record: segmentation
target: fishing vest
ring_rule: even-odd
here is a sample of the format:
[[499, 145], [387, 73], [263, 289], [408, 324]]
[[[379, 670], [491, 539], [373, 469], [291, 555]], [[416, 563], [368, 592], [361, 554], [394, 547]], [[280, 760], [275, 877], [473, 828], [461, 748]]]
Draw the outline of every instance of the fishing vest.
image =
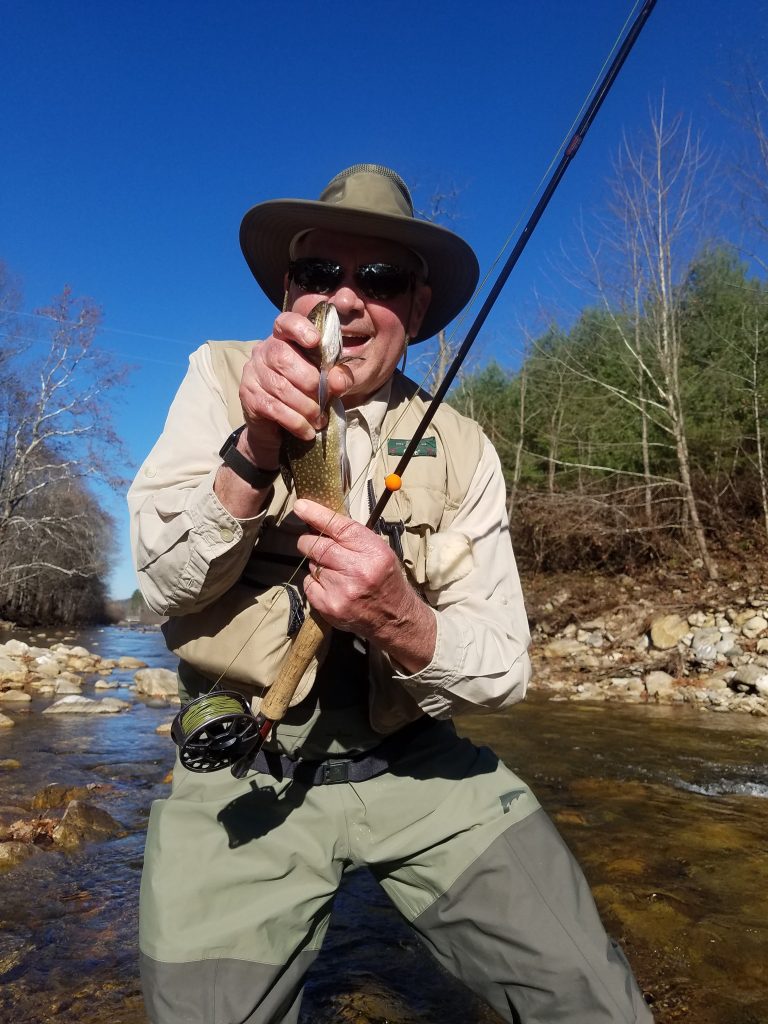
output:
[[[238, 582], [209, 606], [200, 611], [169, 619], [164, 628], [167, 645], [180, 656], [179, 674], [187, 696], [193, 696], [217, 682], [250, 695], [256, 712], [261, 698], [276, 675], [302, 617], [304, 566], [296, 541], [307, 527], [293, 512], [294, 494], [278, 477], [251, 555]], [[388, 522], [398, 524], [404, 570], [415, 588], [425, 597], [451, 581], [451, 561], [433, 557], [464, 499], [482, 454], [483, 436], [479, 425], [441, 404], [409, 467], [401, 489], [392, 494], [384, 514]], [[424, 713], [449, 715], [447, 700], [430, 689], [416, 699], [397, 679], [390, 657], [371, 646], [369, 651], [368, 715], [371, 728], [379, 735], [388, 735]], [[394, 471], [407, 441], [412, 437], [427, 408], [429, 398], [415, 383], [396, 371], [392, 379], [390, 398], [381, 428], [381, 443], [367, 470], [377, 498], [384, 492], [386, 476]], [[225, 401], [230, 424], [234, 430], [244, 422], [238, 393], [243, 369], [253, 349], [253, 342], [209, 342], [213, 368]], [[453, 539], [457, 579], [471, 569], [471, 540], [457, 533]], [[318, 668], [327, 651], [327, 642], [299, 684], [292, 705], [301, 702], [310, 690]]]

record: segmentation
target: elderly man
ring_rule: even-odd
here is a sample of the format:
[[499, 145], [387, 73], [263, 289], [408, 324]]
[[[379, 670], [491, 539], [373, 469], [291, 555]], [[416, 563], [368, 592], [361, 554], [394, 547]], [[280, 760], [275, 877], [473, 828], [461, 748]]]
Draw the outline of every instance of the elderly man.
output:
[[[177, 654], [184, 701], [222, 684], [258, 700], [272, 682], [307, 603], [333, 627], [330, 642], [245, 779], [226, 770], [199, 775], [176, 763], [172, 796], [152, 805], [141, 899], [142, 974], [147, 1007], [152, 1024], [296, 1024], [305, 973], [319, 950], [343, 870], [365, 864], [438, 959], [509, 1021], [585, 1024], [652, 1020], [620, 950], [606, 936], [580, 870], [528, 787], [491, 753], [455, 735], [451, 714], [502, 709], [523, 698], [529, 674], [527, 622], [507, 527], [504, 483], [497, 455], [476, 424], [441, 406], [387, 510], [388, 529], [375, 533], [363, 525], [427, 406], [422, 392], [396, 369], [408, 346], [436, 333], [461, 311], [478, 281], [477, 260], [468, 245], [451, 232], [415, 218], [408, 189], [394, 171], [363, 163], [338, 174], [316, 201], [284, 200], [261, 203], [245, 214], [240, 242], [254, 277], [281, 312], [264, 341], [209, 343], [194, 353], [164, 430], [130, 490], [133, 543], [142, 590], [150, 606], [167, 616], [166, 641]], [[348, 513], [298, 499], [279, 475], [280, 448], [286, 434], [311, 441], [324, 421], [317, 401], [319, 372], [311, 356], [320, 336], [306, 315], [323, 298], [337, 307], [345, 359], [328, 376], [330, 394], [343, 397], [352, 485]]]

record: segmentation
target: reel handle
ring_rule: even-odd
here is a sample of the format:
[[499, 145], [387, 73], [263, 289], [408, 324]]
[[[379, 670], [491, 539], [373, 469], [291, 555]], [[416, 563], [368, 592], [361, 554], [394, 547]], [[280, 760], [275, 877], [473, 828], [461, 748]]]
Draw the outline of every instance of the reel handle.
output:
[[259, 728], [257, 734], [231, 768], [231, 774], [239, 780], [245, 776], [274, 724], [282, 720], [305, 671], [318, 652], [331, 627], [314, 611], [310, 610], [299, 632], [295, 638], [277, 679], [270, 687], [261, 704], [258, 718]]

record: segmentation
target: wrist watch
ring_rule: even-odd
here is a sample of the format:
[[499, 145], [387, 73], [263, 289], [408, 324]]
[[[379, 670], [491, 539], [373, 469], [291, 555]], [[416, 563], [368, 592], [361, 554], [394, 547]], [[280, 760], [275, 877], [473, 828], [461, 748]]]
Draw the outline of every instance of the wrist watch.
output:
[[258, 467], [237, 449], [237, 440], [245, 428], [244, 424], [235, 430], [226, 440], [220, 450], [219, 455], [227, 466], [255, 489], [263, 489], [271, 485], [280, 473], [280, 468], [265, 470]]

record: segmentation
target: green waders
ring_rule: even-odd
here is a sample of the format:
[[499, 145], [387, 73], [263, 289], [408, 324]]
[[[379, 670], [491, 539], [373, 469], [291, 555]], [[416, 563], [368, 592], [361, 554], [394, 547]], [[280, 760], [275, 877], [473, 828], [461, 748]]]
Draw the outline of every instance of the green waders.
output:
[[297, 1024], [304, 974], [317, 955], [326, 930], [332, 902], [345, 867], [365, 865], [439, 960], [508, 1021], [524, 1024], [646, 1024], [652, 1020], [621, 951], [606, 936], [580, 869], [527, 786], [489, 751], [457, 737], [450, 723], [435, 723], [382, 774], [363, 782], [308, 786], [255, 773], [238, 782], [228, 771], [195, 776], [176, 764], [172, 796], [152, 805], [141, 896], [142, 975], [147, 1011], [152, 1024]]

